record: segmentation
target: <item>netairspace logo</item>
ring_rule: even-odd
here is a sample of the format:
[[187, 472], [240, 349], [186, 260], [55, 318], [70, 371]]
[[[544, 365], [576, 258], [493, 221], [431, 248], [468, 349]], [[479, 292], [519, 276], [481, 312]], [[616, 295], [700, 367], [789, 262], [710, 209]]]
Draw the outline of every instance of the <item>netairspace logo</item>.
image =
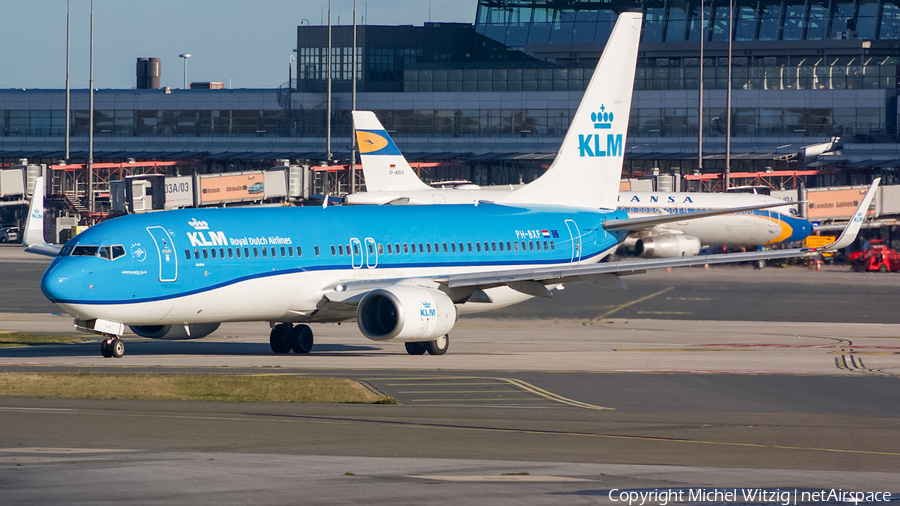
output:
[[880, 491], [876, 492], [846, 491], [842, 489], [773, 489], [751, 488], [740, 489], [736, 488], [672, 488], [668, 489], [633, 489], [629, 490], [613, 489], [608, 491], [608, 499], [615, 503], [625, 503], [631, 506], [639, 506], [650, 504], [665, 506], [670, 503], [690, 502], [695, 503], [707, 503], [766, 504], [786, 506], [844, 503], [857, 505], [887, 502], [895, 502], [900, 498], [900, 494]]

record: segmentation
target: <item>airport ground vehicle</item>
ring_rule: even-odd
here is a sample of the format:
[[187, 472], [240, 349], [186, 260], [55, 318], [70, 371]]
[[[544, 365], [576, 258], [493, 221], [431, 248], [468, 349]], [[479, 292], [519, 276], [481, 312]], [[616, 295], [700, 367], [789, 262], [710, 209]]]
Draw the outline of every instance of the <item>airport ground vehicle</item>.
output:
[[872, 272], [877, 271], [879, 272], [900, 271], [900, 253], [893, 249], [887, 247], [882, 240], [875, 239], [868, 242], [867, 247], [863, 250], [851, 253], [848, 258], [852, 264], [855, 270]]
[[4, 243], [17, 241], [19, 238], [19, 232], [18, 228], [14, 225], [8, 224], [2, 224], [0, 227], [0, 243]]

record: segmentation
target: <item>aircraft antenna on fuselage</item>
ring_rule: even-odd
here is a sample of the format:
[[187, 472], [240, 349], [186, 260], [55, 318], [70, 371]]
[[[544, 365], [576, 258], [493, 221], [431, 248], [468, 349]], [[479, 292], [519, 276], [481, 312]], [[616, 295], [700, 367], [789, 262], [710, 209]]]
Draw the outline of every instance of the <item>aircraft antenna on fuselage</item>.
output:
[[642, 22], [641, 13], [623, 12], [619, 17], [556, 157], [550, 167], [542, 176], [498, 201], [498, 203], [536, 203], [607, 209], [617, 208], [617, 197], [632, 99], [636, 62]]

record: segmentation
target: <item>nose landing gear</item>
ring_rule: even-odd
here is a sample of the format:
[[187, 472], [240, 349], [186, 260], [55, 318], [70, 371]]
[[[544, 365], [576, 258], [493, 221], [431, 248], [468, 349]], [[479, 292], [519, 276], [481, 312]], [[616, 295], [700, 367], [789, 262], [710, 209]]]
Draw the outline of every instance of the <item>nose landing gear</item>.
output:
[[104, 358], [120, 358], [124, 356], [125, 350], [124, 342], [120, 339], [116, 337], [109, 337], [101, 341], [101, 353]]

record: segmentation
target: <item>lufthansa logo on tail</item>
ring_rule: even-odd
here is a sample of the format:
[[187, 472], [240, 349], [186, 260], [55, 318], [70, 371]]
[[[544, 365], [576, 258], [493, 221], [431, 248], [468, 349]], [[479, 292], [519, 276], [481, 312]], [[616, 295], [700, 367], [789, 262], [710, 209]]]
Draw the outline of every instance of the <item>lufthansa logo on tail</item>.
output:
[[383, 136], [376, 133], [364, 131], [356, 131], [357, 139], [360, 153], [363, 154], [376, 152], [388, 146], [389, 142], [388, 139]]

